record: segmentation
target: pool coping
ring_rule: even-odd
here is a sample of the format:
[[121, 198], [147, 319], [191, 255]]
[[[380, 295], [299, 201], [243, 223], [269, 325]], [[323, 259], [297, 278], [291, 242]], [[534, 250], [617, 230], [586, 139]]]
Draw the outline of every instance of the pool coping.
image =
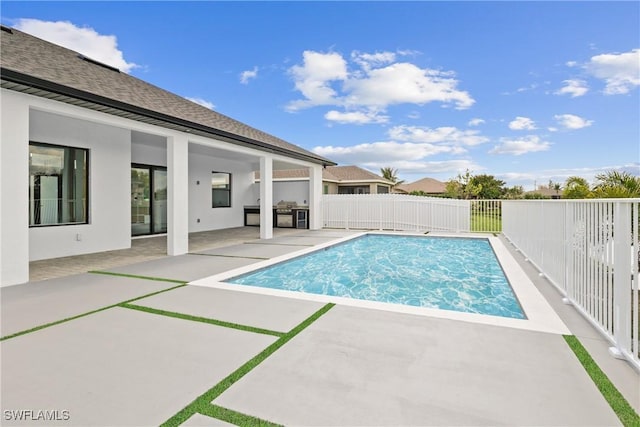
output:
[[479, 238], [488, 240], [525, 314], [526, 319], [518, 319], [421, 307], [408, 306], [397, 304], [353, 299], [349, 298], [259, 287], [224, 283], [227, 279], [263, 268], [369, 234], [384, 234], [428, 237], [421, 233], [382, 231], [365, 231], [333, 240], [269, 259], [190, 282], [191, 285], [267, 295], [371, 309], [454, 320], [534, 331], [565, 335], [570, 333], [569, 329], [522, 269], [500, 239], [496, 236], [478, 233], [460, 234], [453, 233], [433, 232], [428, 235], [434, 237], [467, 238]]

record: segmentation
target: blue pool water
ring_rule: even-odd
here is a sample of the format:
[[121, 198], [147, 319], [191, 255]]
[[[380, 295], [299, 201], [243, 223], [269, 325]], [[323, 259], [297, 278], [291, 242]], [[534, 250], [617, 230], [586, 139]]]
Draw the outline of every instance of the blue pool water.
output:
[[475, 313], [521, 319], [526, 318], [487, 239], [429, 237], [368, 234], [364, 236], [249, 273], [225, 280], [229, 283], [373, 301]]

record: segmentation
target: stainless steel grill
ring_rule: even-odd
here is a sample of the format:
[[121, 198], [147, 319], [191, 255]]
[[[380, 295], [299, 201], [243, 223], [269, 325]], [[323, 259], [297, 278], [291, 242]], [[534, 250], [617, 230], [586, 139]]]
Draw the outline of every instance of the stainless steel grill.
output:
[[285, 201], [281, 200], [276, 206], [276, 213], [281, 214], [292, 214], [293, 210], [298, 208], [297, 203], [298, 202], [292, 201]]
[[294, 201], [284, 201], [282, 200], [276, 204], [276, 223], [277, 227], [294, 227], [293, 210], [297, 208], [297, 203]]

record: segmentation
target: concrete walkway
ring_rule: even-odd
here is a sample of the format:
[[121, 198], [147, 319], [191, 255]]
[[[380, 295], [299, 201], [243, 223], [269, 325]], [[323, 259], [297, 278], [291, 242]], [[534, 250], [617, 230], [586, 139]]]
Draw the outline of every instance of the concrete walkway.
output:
[[[235, 233], [192, 236], [190, 255], [167, 257], [148, 249], [162, 247], [161, 237], [149, 239], [129, 250], [135, 262], [125, 262], [126, 253], [111, 254], [109, 261], [88, 258], [57, 260], [61, 277], [0, 289], [2, 316], [0, 351], [2, 367], [1, 392], [2, 425], [148, 426], [170, 421], [175, 425], [229, 425], [214, 416], [247, 425], [260, 419], [286, 425], [581, 425], [608, 426], [621, 424], [560, 335], [336, 305], [329, 309], [319, 302], [184, 285], [186, 281], [299, 250], [350, 234], [343, 230], [302, 231], [287, 230], [269, 241], [259, 241], [255, 229], [241, 228]], [[629, 365], [606, 354], [606, 344], [572, 308], [562, 304], [556, 291], [513, 251], [523, 269], [636, 410], [640, 410], [639, 376]], [[32, 264], [33, 275], [46, 267]], [[85, 273], [99, 268], [103, 273]]]
[[[142, 237], [132, 239], [131, 248], [83, 255], [30, 262], [30, 281], [37, 281], [90, 271], [134, 264], [145, 261], [163, 258], [167, 257], [167, 244], [166, 235]], [[233, 244], [260, 241], [259, 227], [240, 227], [206, 232], [190, 233], [189, 238], [189, 252], [195, 252]], [[297, 229], [275, 228], [274, 237], [284, 236], [298, 233]]]

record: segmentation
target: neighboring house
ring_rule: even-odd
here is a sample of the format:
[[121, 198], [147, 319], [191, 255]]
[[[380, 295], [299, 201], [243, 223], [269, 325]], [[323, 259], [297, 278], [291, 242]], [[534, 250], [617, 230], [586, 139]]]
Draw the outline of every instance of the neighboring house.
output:
[[429, 196], [443, 196], [446, 192], [446, 184], [438, 180], [431, 178], [426, 177], [412, 183], [402, 184], [398, 185], [393, 191], [397, 193], [408, 194], [414, 192], [421, 192]]
[[178, 255], [188, 252], [188, 233], [243, 226], [243, 205], [255, 204], [253, 172], [257, 170], [269, 178], [260, 183], [260, 235], [264, 239], [272, 237], [272, 171], [280, 169], [304, 168], [311, 178], [307, 184], [311, 229], [321, 228], [322, 168], [336, 163], [315, 154], [72, 51], [2, 25], [0, 34], [1, 110], [0, 179], [0, 286], [28, 282], [30, 261], [129, 248], [132, 235], [167, 233], [167, 254]]
[[[357, 166], [328, 166], [322, 169], [322, 194], [378, 194], [389, 193], [393, 183], [375, 174]], [[309, 179], [309, 169], [292, 169], [290, 170], [273, 170], [273, 204], [281, 200], [295, 201], [300, 205], [306, 205], [309, 197], [309, 187], [307, 183]], [[260, 173], [255, 173], [256, 183], [260, 182]], [[257, 186], [254, 190], [254, 195], [258, 195]]]
[[537, 190], [528, 191], [523, 194], [526, 195], [535, 195], [535, 194], [543, 196], [545, 198], [556, 199], [560, 199], [562, 196], [562, 190], [558, 190], [552, 189], [546, 186], [538, 186]]

